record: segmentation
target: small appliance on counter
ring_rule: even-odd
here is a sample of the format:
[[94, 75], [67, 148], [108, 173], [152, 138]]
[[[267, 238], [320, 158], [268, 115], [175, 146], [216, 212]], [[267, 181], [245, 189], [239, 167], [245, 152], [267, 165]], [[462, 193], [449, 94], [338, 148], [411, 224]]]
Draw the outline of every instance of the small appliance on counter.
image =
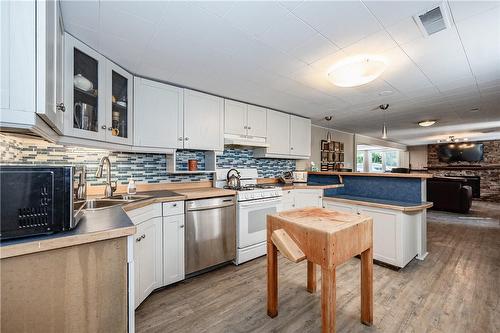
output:
[[307, 183], [308, 179], [308, 175], [307, 171], [299, 171], [297, 170], [292, 172], [293, 182], [296, 183]]
[[293, 175], [291, 171], [286, 171], [280, 176], [280, 180], [282, 183], [289, 184], [293, 184], [294, 178], [293, 180]]
[[[3, 240], [35, 235], [46, 234], [74, 229], [83, 215], [82, 204], [75, 210], [74, 201], [75, 189], [81, 193], [82, 184], [74, 185], [75, 174], [81, 171], [72, 166], [26, 166], [2, 165], [0, 169], [1, 196], [0, 205], [0, 240]], [[85, 177], [76, 177], [76, 181], [80, 180]]]

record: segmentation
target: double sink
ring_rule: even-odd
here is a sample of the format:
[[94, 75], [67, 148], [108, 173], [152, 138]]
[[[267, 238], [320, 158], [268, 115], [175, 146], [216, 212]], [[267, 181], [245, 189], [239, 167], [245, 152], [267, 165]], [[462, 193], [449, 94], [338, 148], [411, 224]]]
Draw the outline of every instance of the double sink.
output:
[[79, 201], [75, 202], [75, 206], [79, 208], [76, 209], [80, 210], [85, 209], [83, 210], [92, 211], [99, 210], [109, 208], [141, 200], [152, 198], [152, 196], [148, 195], [132, 195], [125, 194], [121, 195], [114, 195], [107, 198], [103, 198], [89, 199], [85, 201]]

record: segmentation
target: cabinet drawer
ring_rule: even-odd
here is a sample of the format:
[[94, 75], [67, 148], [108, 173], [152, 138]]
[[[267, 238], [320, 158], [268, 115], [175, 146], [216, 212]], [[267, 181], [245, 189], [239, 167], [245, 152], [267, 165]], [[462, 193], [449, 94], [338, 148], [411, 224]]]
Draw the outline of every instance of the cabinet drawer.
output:
[[169, 216], [181, 214], [184, 214], [184, 201], [175, 201], [171, 202], [164, 202], [163, 205], [163, 216]]
[[132, 210], [127, 212], [127, 215], [131, 218], [132, 222], [136, 225], [146, 221], [152, 218], [159, 217], [163, 216], [162, 215], [162, 204], [160, 203], [156, 203], [158, 204], [153, 204], [143, 207]]

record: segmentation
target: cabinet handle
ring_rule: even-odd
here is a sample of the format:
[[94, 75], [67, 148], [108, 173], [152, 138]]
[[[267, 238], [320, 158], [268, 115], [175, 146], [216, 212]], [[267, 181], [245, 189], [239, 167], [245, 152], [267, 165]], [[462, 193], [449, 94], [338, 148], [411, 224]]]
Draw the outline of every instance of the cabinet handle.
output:
[[171, 206], [176, 207], [177, 207], [177, 203], [175, 203]]
[[181, 225], [180, 228], [184, 228], [184, 225]]
[[66, 107], [65, 107], [64, 103], [60, 103], [56, 105], [56, 109], [59, 111], [64, 112], [66, 111]]
[[184, 140], [187, 141], [189, 140], [189, 137], [185, 137]]
[[178, 141], [182, 141], [183, 139], [184, 138], [180, 137], [179, 136]]
[[107, 128], [106, 125], [102, 125], [101, 128], [105, 130]]

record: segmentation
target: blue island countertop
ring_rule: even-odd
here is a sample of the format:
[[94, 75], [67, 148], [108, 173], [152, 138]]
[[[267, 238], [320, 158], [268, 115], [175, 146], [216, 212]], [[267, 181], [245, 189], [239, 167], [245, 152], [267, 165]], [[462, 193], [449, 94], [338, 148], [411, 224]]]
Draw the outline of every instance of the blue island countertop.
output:
[[328, 200], [336, 202], [341, 202], [361, 205], [382, 208], [392, 209], [406, 212], [417, 211], [428, 208], [432, 207], [432, 202], [409, 202], [390, 200], [381, 199], [366, 197], [341, 194], [331, 196], [325, 197], [324, 196], [324, 200]]

